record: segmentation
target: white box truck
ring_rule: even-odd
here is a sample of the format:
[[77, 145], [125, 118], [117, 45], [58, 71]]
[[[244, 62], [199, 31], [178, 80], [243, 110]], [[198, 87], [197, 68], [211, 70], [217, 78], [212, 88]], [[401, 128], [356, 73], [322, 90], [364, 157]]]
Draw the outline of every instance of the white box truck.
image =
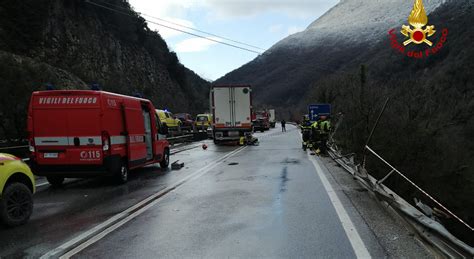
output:
[[276, 124], [275, 110], [273, 109], [269, 109], [268, 111], [270, 116], [269, 117], [270, 124], [271, 128], [275, 128]]
[[213, 132], [214, 142], [217, 144], [229, 141], [237, 141], [244, 136], [252, 133], [252, 129], [251, 112], [252, 108], [251, 87], [248, 85], [216, 85], [211, 87], [211, 105], [213, 116]]

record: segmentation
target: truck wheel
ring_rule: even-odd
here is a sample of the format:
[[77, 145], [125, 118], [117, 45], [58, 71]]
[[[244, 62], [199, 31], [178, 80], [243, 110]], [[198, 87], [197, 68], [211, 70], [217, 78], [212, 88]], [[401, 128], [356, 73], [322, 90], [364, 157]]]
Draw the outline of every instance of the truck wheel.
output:
[[62, 186], [63, 183], [65, 179], [64, 177], [56, 176], [48, 176], [47, 179], [50, 184], [54, 187], [58, 187]]
[[160, 162], [160, 166], [163, 170], [164, 169], [168, 168], [170, 159], [170, 154], [169, 149], [166, 149], [164, 153], [164, 155], [162, 161]]
[[259, 131], [263, 133], [265, 130], [263, 129], [259, 129], [261, 130]]
[[125, 184], [128, 180], [128, 168], [126, 163], [124, 162], [122, 162], [120, 166], [118, 171], [116, 173], [115, 177], [118, 183], [121, 184]]
[[24, 224], [28, 221], [32, 213], [33, 209], [33, 204], [32, 193], [28, 187], [24, 184], [20, 183], [12, 183], [6, 187], [4, 191], [0, 200], [0, 217], [3, 223], [9, 226], [16, 226]]

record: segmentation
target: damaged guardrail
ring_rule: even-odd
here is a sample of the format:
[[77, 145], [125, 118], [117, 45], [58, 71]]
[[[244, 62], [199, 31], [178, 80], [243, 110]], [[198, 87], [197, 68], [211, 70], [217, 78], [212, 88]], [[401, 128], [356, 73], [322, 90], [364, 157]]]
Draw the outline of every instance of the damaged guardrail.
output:
[[[354, 153], [342, 155], [334, 140], [334, 131], [331, 135], [328, 144], [328, 152], [332, 159], [340, 165], [347, 171], [352, 174], [355, 179], [376, 196], [378, 200], [388, 205], [404, 218], [417, 233], [422, 238], [432, 246], [436, 251], [444, 256], [452, 258], [474, 258], [474, 248], [460, 240], [452, 234], [439, 222], [425, 214], [436, 212], [447, 214], [456, 220], [474, 234], [474, 228], [471, 226], [425, 191], [414, 182], [384, 159], [369, 146], [369, 142], [388, 103], [388, 98], [370, 134], [364, 149], [365, 155], [370, 154], [374, 156], [388, 166], [390, 170], [385, 176], [380, 179], [376, 179], [365, 169], [365, 156], [362, 165], [356, 164], [353, 159]], [[420, 208], [424, 211], [422, 212], [384, 184], [384, 182], [394, 174], [398, 175], [437, 206], [442, 209], [431, 209], [427, 205], [420, 203]]]
[[[474, 248], [464, 243], [449, 232], [442, 224], [427, 216], [402, 198], [389, 188], [382, 183], [394, 173], [404, 175], [392, 166], [390, 171], [386, 176], [379, 180], [370, 175], [364, 167], [355, 165], [354, 161], [347, 156], [342, 155], [335, 145], [333, 144], [328, 147], [330, 157], [353, 175], [355, 179], [359, 181], [367, 189], [373, 192], [378, 199], [404, 215], [409, 217], [410, 220], [408, 221], [421, 237], [427, 241], [445, 256], [456, 258], [472, 258], [474, 255]], [[472, 227], [466, 223], [440, 203], [436, 201], [436, 203], [448, 213], [465, 224], [472, 232]], [[420, 188], [405, 176], [404, 178], [415, 186], [424, 193], [435, 201], [431, 196]]]

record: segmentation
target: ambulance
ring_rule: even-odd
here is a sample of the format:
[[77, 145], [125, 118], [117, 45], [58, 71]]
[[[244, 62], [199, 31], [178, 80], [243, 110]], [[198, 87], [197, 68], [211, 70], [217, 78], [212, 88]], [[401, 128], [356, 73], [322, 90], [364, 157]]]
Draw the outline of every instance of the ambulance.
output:
[[168, 141], [165, 139], [167, 127], [160, 127], [160, 121], [155, 112], [155, 108], [149, 100], [111, 93], [103, 91], [80, 90], [35, 91], [31, 97], [28, 114], [27, 129], [29, 137], [30, 160], [33, 171], [36, 175], [45, 176], [53, 186], [61, 185], [65, 178], [83, 178], [104, 175], [113, 175], [119, 183], [127, 182], [130, 170], [157, 163], [163, 168], [167, 168], [169, 164], [170, 149]]

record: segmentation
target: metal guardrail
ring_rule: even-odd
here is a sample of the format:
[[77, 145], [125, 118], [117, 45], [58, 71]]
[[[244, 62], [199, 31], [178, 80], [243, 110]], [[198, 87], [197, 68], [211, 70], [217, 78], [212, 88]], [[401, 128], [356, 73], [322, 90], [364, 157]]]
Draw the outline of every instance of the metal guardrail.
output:
[[28, 145], [21, 145], [21, 146], [5, 147], [0, 147], [0, 151], [5, 150], [20, 149], [24, 148], [28, 148]]
[[[329, 153], [332, 159], [353, 175], [355, 179], [363, 185], [367, 189], [375, 194], [378, 199], [384, 202], [397, 212], [401, 212], [402, 214], [409, 217], [406, 220], [421, 237], [435, 247], [443, 256], [451, 258], [474, 258], [474, 248], [464, 243], [449, 232], [442, 224], [427, 216], [383, 184], [384, 181], [394, 173], [397, 173], [410, 183], [421, 192], [432, 198], [434, 202], [447, 211], [452, 216], [459, 219], [459, 217], [452, 213], [433, 198], [402, 173], [391, 165], [384, 159], [374, 151], [367, 146], [367, 151], [373, 154], [390, 167], [391, 171], [381, 179], [377, 180], [368, 173], [364, 166], [356, 165], [347, 156], [343, 156], [337, 146], [333, 143], [328, 146]], [[465, 226], [472, 230], [472, 228], [466, 222]]]
[[365, 148], [384, 163], [392, 169], [387, 175], [380, 180], [377, 181], [378, 184], [380, 184], [388, 178], [394, 173], [396, 173], [403, 178], [415, 188], [422, 193], [437, 205], [469, 229], [469, 230], [474, 231], [474, 228], [472, 227], [451, 211], [425, 191], [402, 173], [394, 167], [368, 146], [365, 147]]
[[189, 135], [185, 135], [173, 137], [165, 138], [169, 141], [180, 140], [186, 139], [191, 137], [195, 137], [194, 136], [193, 134], [187, 134]]
[[[173, 144], [190, 141], [199, 140], [203, 139], [205, 136], [207, 139], [207, 132], [206, 134], [199, 132], [198, 133], [182, 135], [180, 136], [175, 136], [166, 138], [169, 142]], [[28, 145], [18, 145], [16, 146], [4, 147], [0, 147], [0, 152], [11, 153], [19, 157], [25, 157], [28, 151]], [[24, 158], [21, 160], [25, 161], [29, 161], [29, 158]], [[20, 149], [24, 149], [23, 151]], [[201, 134], [202, 136], [198, 135]]]

